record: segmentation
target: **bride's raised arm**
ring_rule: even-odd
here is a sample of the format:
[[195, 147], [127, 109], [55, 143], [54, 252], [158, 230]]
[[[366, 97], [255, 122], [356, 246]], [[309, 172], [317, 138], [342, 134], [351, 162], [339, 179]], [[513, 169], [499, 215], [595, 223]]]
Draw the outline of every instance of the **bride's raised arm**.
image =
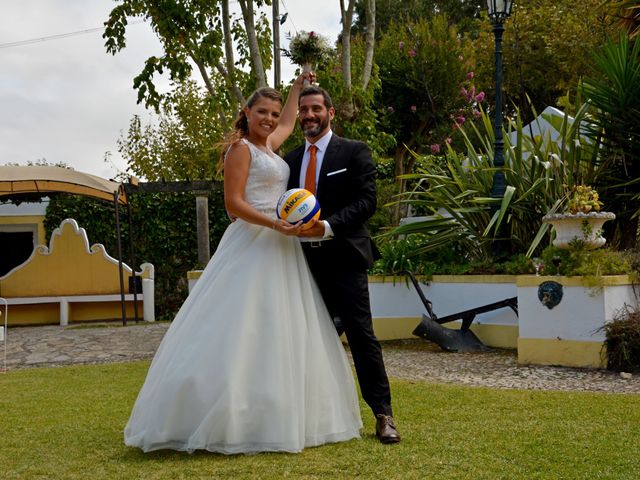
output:
[[269, 147], [275, 152], [292, 133], [296, 125], [298, 108], [298, 101], [300, 93], [303, 88], [303, 83], [305, 79], [309, 80], [313, 80], [313, 75], [309, 73], [303, 73], [296, 78], [290, 90], [285, 104], [281, 112], [280, 119], [277, 127], [272, 134], [268, 137]]

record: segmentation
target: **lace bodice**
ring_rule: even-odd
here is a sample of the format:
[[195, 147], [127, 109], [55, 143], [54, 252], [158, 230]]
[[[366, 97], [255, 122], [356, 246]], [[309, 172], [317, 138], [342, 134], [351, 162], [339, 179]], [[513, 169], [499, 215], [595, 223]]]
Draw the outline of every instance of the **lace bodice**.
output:
[[245, 200], [255, 208], [261, 212], [271, 216], [275, 217], [276, 204], [279, 198], [286, 189], [289, 175], [289, 167], [282, 158], [275, 154], [271, 155], [258, 148], [250, 142], [245, 139], [241, 140], [249, 147], [251, 154], [251, 161], [248, 178], [245, 189]]

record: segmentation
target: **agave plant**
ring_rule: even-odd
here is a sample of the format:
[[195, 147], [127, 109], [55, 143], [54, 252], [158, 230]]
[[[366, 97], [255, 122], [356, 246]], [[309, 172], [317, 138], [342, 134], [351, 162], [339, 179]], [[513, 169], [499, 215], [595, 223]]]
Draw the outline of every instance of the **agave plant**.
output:
[[[482, 111], [482, 131], [472, 123], [471, 131], [462, 129], [467, 150], [465, 155], [458, 153], [449, 148], [444, 158], [430, 156], [423, 159], [421, 172], [405, 176], [418, 182], [416, 188], [396, 200], [419, 206], [432, 214], [427, 219], [401, 225], [389, 233], [396, 234], [424, 233], [428, 239], [415, 253], [420, 254], [454, 242], [462, 244], [470, 260], [480, 260], [494, 257], [496, 240], [506, 254], [525, 253], [531, 256], [547, 233], [549, 226], [540, 222], [543, 215], [559, 210], [566, 193], [566, 185], [591, 182], [600, 173], [595, 159], [598, 145], [583, 138], [584, 122], [590, 106], [586, 103], [581, 105], [572, 120], [567, 114], [556, 123], [560, 138], [553, 141], [544, 135], [532, 138], [527, 136], [519, 114], [509, 124], [505, 137], [505, 174], [507, 187], [503, 198], [491, 197], [494, 173], [493, 160], [494, 130], [489, 116]], [[515, 142], [509, 142], [509, 134], [515, 131]]]

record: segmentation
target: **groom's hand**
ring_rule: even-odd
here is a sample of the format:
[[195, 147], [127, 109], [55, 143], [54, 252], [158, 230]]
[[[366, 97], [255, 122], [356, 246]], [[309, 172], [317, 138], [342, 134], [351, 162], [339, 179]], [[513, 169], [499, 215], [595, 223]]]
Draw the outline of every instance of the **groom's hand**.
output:
[[325, 231], [325, 226], [323, 221], [319, 220], [313, 220], [310, 227], [302, 231], [297, 235], [300, 237], [318, 237], [323, 238]]

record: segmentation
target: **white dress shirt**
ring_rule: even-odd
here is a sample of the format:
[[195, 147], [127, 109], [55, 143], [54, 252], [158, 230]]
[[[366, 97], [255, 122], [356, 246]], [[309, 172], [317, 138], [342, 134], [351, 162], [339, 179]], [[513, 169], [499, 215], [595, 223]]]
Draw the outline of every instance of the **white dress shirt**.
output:
[[[317, 191], [318, 179], [325, 153], [327, 149], [332, 136], [332, 132], [330, 129], [327, 133], [313, 144], [306, 140], [305, 143], [305, 149], [302, 160], [299, 181], [299, 185], [304, 188], [306, 176], [306, 173], [310, 158], [309, 147], [314, 144], [317, 148], [316, 155], [316, 170], [315, 174], [316, 188], [316, 193]], [[333, 237], [333, 232], [329, 223], [324, 219], [325, 231], [322, 239], [327, 239]], [[316, 241], [320, 238], [312, 237], [314, 238], [305, 238], [306, 241]]]

